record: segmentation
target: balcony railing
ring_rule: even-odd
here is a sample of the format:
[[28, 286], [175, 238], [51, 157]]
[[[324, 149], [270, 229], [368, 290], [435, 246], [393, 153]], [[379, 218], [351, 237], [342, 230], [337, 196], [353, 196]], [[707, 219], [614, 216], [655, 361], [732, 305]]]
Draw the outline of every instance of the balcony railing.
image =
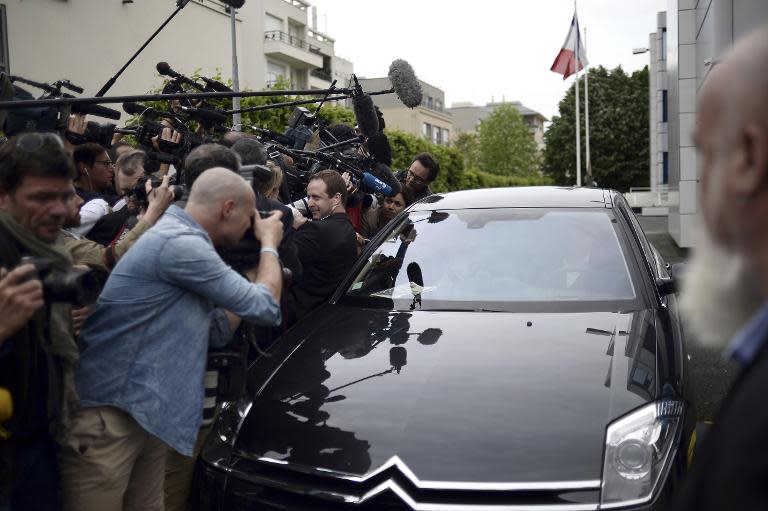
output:
[[264, 37], [266, 41], [280, 41], [295, 47], [300, 48], [313, 53], [320, 53], [320, 48], [310, 44], [300, 38], [281, 31], [266, 31]]

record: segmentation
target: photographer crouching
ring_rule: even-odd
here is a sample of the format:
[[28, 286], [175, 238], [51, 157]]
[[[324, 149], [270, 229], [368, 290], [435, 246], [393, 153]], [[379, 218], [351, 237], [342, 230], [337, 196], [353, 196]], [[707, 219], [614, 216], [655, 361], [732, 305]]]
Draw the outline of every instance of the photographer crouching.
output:
[[[184, 456], [191, 456], [202, 418], [206, 356], [209, 343], [219, 347], [230, 341], [242, 318], [261, 325], [279, 325], [281, 318], [279, 303], [282, 286], [282, 272], [276, 249], [283, 235], [279, 211], [263, 219], [256, 212], [256, 197], [248, 182], [228, 169], [215, 168], [203, 172], [194, 182], [185, 209], [172, 205], [161, 219], [143, 235], [115, 266], [81, 336], [82, 354], [75, 378], [82, 407], [74, 419], [72, 431], [60, 453], [64, 510], [79, 511], [111, 509], [162, 510], [166, 444]], [[245, 271], [246, 279], [226, 265], [213, 247], [236, 245], [253, 223], [254, 236], [261, 241], [261, 256], [257, 267]]]
[[31, 256], [38, 261], [47, 260], [53, 272], [65, 272], [72, 268], [70, 256], [56, 241], [67, 216], [68, 203], [74, 192], [73, 183], [76, 172], [60, 138], [53, 134], [28, 133], [13, 138], [0, 147], [0, 267], [10, 271], [0, 282], [2, 297], [0, 352], [0, 389], [5, 397], [5, 419], [12, 412], [11, 417], [0, 426], [0, 508], [10, 505], [12, 510], [59, 510], [59, 477], [54, 440], [63, 441], [70, 414], [77, 406], [73, 376], [78, 350], [73, 333], [70, 304], [56, 301], [36, 277], [36, 264], [19, 265], [23, 256]]

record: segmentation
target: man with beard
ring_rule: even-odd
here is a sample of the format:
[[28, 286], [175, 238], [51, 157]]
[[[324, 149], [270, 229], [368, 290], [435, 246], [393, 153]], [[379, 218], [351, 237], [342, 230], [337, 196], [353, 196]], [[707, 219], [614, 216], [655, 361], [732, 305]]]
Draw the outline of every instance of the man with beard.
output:
[[78, 194], [73, 195], [69, 202], [68, 215], [62, 231], [63, 246], [68, 250], [75, 264], [80, 264], [108, 272], [113, 268], [117, 261], [138, 239], [142, 234], [155, 224], [172, 202], [174, 198], [173, 194], [168, 185], [167, 175], [160, 186], [153, 191], [151, 185], [148, 181], [148, 197], [149, 205], [136, 225], [115, 243], [105, 246], [81, 236], [72, 230], [81, 224], [80, 210], [83, 200]]
[[684, 311], [691, 320], [690, 329], [696, 337], [713, 340], [713, 336], [733, 336], [727, 344], [726, 355], [741, 365], [742, 369], [694, 461], [688, 480], [673, 508], [699, 511], [733, 509], [753, 510], [768, 509], [768, 462], [763, 454], [768, 438], [768, 409], [764, 405], [768, 381], [768, 307], [765, 303], [768, 292], [768, 121], [768, 71], [764, 65], [768, 60], [768, 28], [764, 28], [741, 41], [713, 70], [700, 91], [697, 130], [694, 138], [701, 154], [701, 210], [709, 241], [700, 246], [686, 280], [688, 284], [682, 300]]

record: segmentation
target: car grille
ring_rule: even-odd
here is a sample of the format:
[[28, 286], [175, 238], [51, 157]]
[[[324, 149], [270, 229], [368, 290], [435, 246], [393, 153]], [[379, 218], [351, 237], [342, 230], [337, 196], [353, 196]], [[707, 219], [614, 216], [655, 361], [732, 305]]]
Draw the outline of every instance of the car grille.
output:
[[512, 506], [518, 509], [557, 511], [579, 511], [596, 510], [599, 497], [599, 487], [580, 489], [509, 489], [505, 490], [434, 488], [420, 488], [394, 465], [362, 481], [324, 473], [298, 471], [281, 464], [266, 463], [241, 454], [234, 456], [222, 497], [222, 509], [233, 510], [268, 509], [291, 510], [314, 510], [403, 511], [421, 508], [457, 510], [464, 506], [480, 509], [485, 507]]

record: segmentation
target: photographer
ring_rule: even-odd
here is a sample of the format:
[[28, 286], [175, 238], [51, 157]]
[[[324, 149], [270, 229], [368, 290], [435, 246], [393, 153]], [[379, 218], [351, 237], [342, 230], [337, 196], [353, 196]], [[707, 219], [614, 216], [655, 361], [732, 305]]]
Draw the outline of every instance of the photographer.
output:
[[[242, 318], [261, 325], [279, 325], [282, 275], [276, 248], [283, 235], [279, 212], [263, 220], [256, 212], [255, 196], [246, 180], [226, 169], [216, 168], [203, 172], [193, 184], [185, 210], [173, 205], [116, 265], [82, 334], [82, 353], [76, 376], [82, 407], [74, 419], [72, 431], [60, 453], [64, 510], [83, 511], [122, 508], [129, 503], [132, 509], [163, 510], [163, 485], [167, 445], [186, 456], [191, 456], [202, 418], [204, 389], [203, 383], [208, 345], [220, 346], [228, 343]], [[217, 254], [214, 246], [237, 245], [253, 222], [254, 235], [262, 244], [259, 266], [245, 271], [246, 279], [227, 266]], [[93, 428], [108, 424], [95, 436]]]
[[[63, 303], [47, 303], [40, 308], [39, 282], [33, 280], [21, 285], [21, 273], [29, 275], [31, 268], [26, 264], [13, 270], [0, 284], [5, 290], [1, 295], [7, 299], [10, 290], [23, 292], [10, 300], [25, 302], [16, 318], [3, 314], [5, 320], [15, 320], [16, 324], [5, 324], [5, 338], [0, 347], [0, 387], [9, 390], [13, 401], [13, 417], [2, 426], [11, 436], [0, 443], [0, 502], [5, 498], [14, 510], [54, 510], [59, 508], [59, 473], [56, 461], [54, 439], [61, 441], [69, 425], [70, 412], [78, 406], [73, 381], [73, 370], [79, 354], [72, 332], [71, 305]], [[68, 202], [73, 194], [73, 179], [77, 174], [59, 136], [48, 133], [28, 133], [13, 138], [0, 147], [0, 266], [10, 269], [18, 266], [23, 255], [48, 259], [56, 270], [71, 269], [71, 258], [56, 241], [67, 216]]]
[[75, 264], [81, 264], [107, 272], [111, 271], [116, 263], [139, 238], [146, 231], [155, 224], [172, 202], [174, 197], [168, 186], [169, 176], [165, 176], [160, 186], [153, 190], [150, 180], [146, 183], [149, 205], [134, 227], [126, 232], [119, 240], [106, 246], [80, 236], [70, 230], [80, 225], [80, 214], [79, 207], [83, 200], [75, 194], [70, 201], [68, 215], [62, 232], [63, 244], [69, 252]]

